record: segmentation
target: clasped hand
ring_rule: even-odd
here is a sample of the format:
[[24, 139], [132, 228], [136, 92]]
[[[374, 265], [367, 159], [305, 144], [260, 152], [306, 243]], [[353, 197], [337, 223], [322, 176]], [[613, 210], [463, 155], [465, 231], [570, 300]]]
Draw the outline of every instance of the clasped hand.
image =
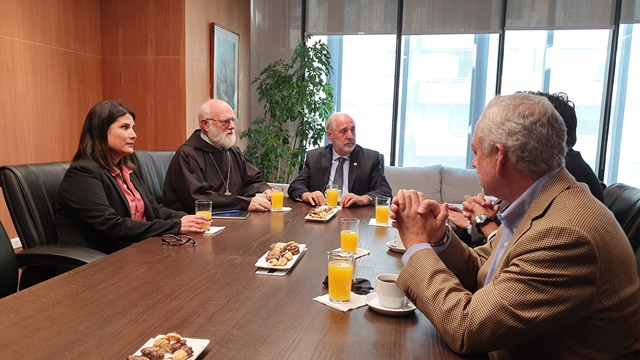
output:
[[445, 235], [446, 231], [446, 223], [449, 213], [447, 204], [440, 204], [436, 201], [427, 199], [424, 194], [415, 190], [408, 190], [400, 189], [392, 201], [390, 217], [394, 220], [393, 227], [397, 228], [405, 246], [407, 248], [418, 243], [428, 243], [433, 244], [441, 241]]

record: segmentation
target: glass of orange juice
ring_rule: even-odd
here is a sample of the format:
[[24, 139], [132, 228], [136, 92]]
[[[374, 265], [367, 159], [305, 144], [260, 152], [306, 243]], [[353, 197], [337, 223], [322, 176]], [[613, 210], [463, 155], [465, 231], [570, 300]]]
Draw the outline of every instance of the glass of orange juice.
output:
[[390, 206], [391, 198], [387, 197], [376, 197], [375, 201], [376, 211], [376, 223], [381, 224], [387, 224], [389, 219]]
[[340, 220], [340, 228], [341, 250], [345, 252], [353, 253], [357, 252], [358, 237], [359, 227], [359, 219], [351, 218], [344, 218]]
[[275, 210], [282, 210], [283, 207], [284, 197], [283, 187], [279, 186], [275, 186], [272, 188], [271, 195], [272, 209]]
[[345, 303], [349, 301], [351, 292], [352, 285], [354, 258], [354, 254], [348, 252], [333, 250], [328, 252], [328, 278], [329, 300], [334, 303]]
[[325, 191], [327, 207], [328, 206], [332, 207], [336, 207], [338, 203], [339, 194], [339, 190], [337, 186], [335, 185], [326, 185], [326, 193]]
[[[212, 216], [211, 211], [212, 213], [212, 201], [208, 200], [196, 200], [195, 203], [195, 214], [199, 216], [202, 216], [208, 218], [210, 223], [210, 221]], [[209, 225], [207, 225], [206, 228], [209, 228]]]

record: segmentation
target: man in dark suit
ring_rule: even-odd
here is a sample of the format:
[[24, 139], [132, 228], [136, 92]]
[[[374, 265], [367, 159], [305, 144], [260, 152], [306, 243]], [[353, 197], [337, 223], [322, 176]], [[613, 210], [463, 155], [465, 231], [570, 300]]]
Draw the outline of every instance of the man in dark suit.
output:
[[487, 194], [503, 199], [512, 204], [498, 215], [502, 223], [496, 234], [486, 245], [471, 248], [459, 240], [446, 223], [449, 213], [447, 204], [440, 204], [413, 190], [401, 190], [393, 201], [391, 216], [407, 249], [401, 261], [406, 264], [395, 283], [432, 323], [447, 344], [457, 353], [468, 354], [489, 352], [490, 359], [636, 359], [640, 357], [640, 282], [632, 249], [626, 236], [612, 213], [564, 168], [566, 128], [558, 113], [544, 97], [528, 94], [495, 97], [487, 106], [478, 121], [471, 145], [475, 156], [471, 164], [476, 168], [479, 182]]
[[308, 151], [303, 169], [290, 185], [288, 191], [289, 197], [306, 202], [312, 205], [325, 205], [324, 191], [327, 185], [337, 185], [343, 194], [339, 204], [343, 207], [373, 205], [375, 197], [391, 197], [391, 189], [384, 174], [384, 164], [381, 156], [378, 152], [356, 145], [355, 122], [347, 113], [335, 113], [327, 119], [326, 130], [327, 138], [333, 143], [321, 148]]

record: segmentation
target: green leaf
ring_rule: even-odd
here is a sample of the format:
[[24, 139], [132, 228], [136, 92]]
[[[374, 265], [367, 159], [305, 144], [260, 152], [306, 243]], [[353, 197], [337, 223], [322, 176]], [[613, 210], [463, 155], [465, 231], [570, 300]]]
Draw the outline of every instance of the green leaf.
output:
[[307, 35], [296, 47], [289, 62], [278, 60], [266, 66], [252, 82], [256, 87], [259, 102], [264, 110], [264, 116], [253, 120], [250, 128], [242, 132], [241, 137], [249, 141], [244, 155], [262, 171], [264, 180], [268, 182], [291, 182], [297, 171], [304, 162], [307, 148], [319, 146], [324, 138], [326, 120], [334, 108], [334, 98], [333, 87], [327, 82], [333, 71], [330, 62], [330, 53], [328, 47], [320, 41], [308, 45], [311, 35]]

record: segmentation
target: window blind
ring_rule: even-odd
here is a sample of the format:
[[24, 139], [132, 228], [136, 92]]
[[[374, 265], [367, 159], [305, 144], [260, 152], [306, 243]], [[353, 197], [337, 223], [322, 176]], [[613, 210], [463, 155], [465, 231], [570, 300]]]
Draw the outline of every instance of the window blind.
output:
[[610, 29], [614, 27], [615, 5], [615, 0], [508, 0], [505, 28], [509, 30], [550, 30], [573, 29]]
[[397, 30], [397, 11], [398, 5], [397, 0], [308, 0], [307, 23], [307, 32], [316, 35], [346, 35], [363, 34], [395, 34]]
[[640, 0], [623, 0], [621, 8], [621, 16], [620, 23], [627, 24], [640, 23]]
[[410, 35], [435, 34], [476, 33], [495, 33], [501, 30], [503, 14], [503, 0], [404, 0], [403, 34]]

